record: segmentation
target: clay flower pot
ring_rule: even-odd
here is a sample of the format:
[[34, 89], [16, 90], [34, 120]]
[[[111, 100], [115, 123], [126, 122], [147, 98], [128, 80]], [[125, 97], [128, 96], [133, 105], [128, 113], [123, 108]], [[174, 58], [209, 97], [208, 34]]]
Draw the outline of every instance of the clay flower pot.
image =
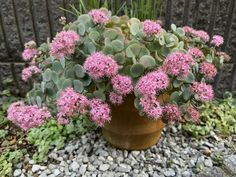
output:
[[[105, 125], [102, 129], [103, 136], [110, 144], [116, 147], [121, 149], [132, 150], [139, 150], [146, 149], [150, 147], [158, 142], [160, 138], [162, 130], [165, 125], [160, 118], [156, 120], [153, 120], [145, 117], [141, 117], [138, 112], [134, 106], [134, 95], [129, 95], [124, 101], [123, 105], [117, 106], [112, 106], [112, 118], [110, 122], [105, 124]], [[167, 95], [162, 95], [158, 98], [161, 103], [168, 99]]]

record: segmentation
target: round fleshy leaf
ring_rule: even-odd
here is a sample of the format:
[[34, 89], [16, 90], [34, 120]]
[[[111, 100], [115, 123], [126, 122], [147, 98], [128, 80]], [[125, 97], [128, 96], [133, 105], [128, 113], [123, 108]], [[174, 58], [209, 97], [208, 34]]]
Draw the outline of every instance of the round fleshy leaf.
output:
[[46, 82], [50, 81], [52, 76], [52, 72], [51, 69], [47, 68], [43, 74], [42, 73], [43, 79], [45, 82]]
[[141, 64], [146, 68], [154, 67], [156, 65], [156, 61], [155, 60], [152, 56], [148, 55], [146, 55], [142, 56], [139, 60], [140, 65]]
[[85, 76], [85, 72], [83, 66], [82, 66], [78, 64], [76, 64], [73, 68], [74, 71], [76, 76], [79, 78], [83, 78]]
[[64, 89], [68, 87], [71, 87], [72, 85], [72, 81], [69, 79], [65, 79], [62, 83], [62, 89]]
[[104, 38], [109, 38], [110, 40], [114, 40], [117, 36], [118, 35], [116, 31], [117, 30], [111, 29], [107, 30], [103, 33]]
[[183, 29], [181, 28], [177, 28], [176, 30], [176, 34], [181, 37], [185, 36], [185, 33]]
[[140, 30], [140, 24], [138, 23], [133, 23], [132, 25], [131, 23], [130, 30], [131, 34], [135, 36], [136, 35], [137, 35]]
[[107, 45], [103, 48], [102, 52], [107, 55], [112, 54], [113, 54], [113, 47], [109, 45]]
[[114, 58], [117, 62], [119, 64], [124, 64], [126, 60], [125, 58], [125, 54], [123, 53], [117, 53], [114, 57]]
[[58, 61], [56, 61], [52, 63], [52, 70], [58, 73], [59, 73], [63, 72], [63, 68], [60, 62]]
[[77, 30], [79, 34], [79, 35], [83, 36], [85, 34], [86, 28], [85, 30], [85, 25], [83, 23], [79, 23], [77, 26], [78, 30]]
[[93, 94], [95, 97], [100, 99], [104, 101], [106, 100], [106, 96], [105, 95], [102, 91], [98, 90], [97, 90], [93, 92]]
[[95, 41], [99, 40], [100, 36], [99, 32], [95, 31], [91, 31], [89, 34], [89, 38], [94, 41]]
[[143, 74], [144, 70], [144, 66], [141, 64], [135, 64], [131, 66], [130, 71], [131, 76], [135, 78], [141, 76]]
[[52, 80], [55, 84], [57, 82], [58, 78], [58, 74], [54, 71], [52, 71]]
[[189, 83], [193, 83], [195, 79], [195, 77], [193, 73], [191, 71], [185, 79], [185, 82]]
[[150, 53], [148, 49], [139, 45], [140, 44], [135, 43], [130, 45], [126, 48], [126, 55], [130, 58], [136, 57], [140, 58], [144, 55], [149, 55]]
[[124, 48], [124, 43], [123, 43], [119, 40], [113, 40], [111, 43], [111, 45], [113, 48], [115, 52], [119, 52], [123, 50]]
[[75, 90], [80, 93], [82, 93], [84, 89], [83, 83], [79, 80], [74, 80], [73, 82]]
[[117, 16], [113, 16], [112, 15], [111, 20], [114, 24], [119, 24], [120, 22], [120, 18]]
[[178, 103], [178, 102], [180, 99], [181, 93], [180, 93], [176, 91], [172, 93], [170, 99], [172, 102]]
[[86, 86], [84, 87], [91, 85], [89, 84], [93, 81], [92, 80], [90, 76], [86, 74], [81, 80], [82, 84], [83, 82], [83, 86]]

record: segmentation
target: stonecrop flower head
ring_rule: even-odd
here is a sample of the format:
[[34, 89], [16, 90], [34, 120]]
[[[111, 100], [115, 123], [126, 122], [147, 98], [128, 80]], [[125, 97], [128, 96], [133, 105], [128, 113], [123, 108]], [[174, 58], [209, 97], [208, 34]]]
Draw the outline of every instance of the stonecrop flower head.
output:
[[206, 83], [198, 82], [194, 82], [192, 85], [190, 90], [196, 95], [196, 99], [203, 102], [207, 102], [212, 100], [214, 96], [214, 93], [211, 85], [207, 85]]
[[111, 80], [112, 86], [114, 91], [121, 95], [125, 95], [131, 93], [133, 89], [132, 82], [131, 78], [127, 76], [123, 76], [118, 74], [119, 75], [114, 76]]
[[40, 69], [36, 66], [30, 66], [28, 67], [23, 69], [22, 71], [22, 75], [21, 76], [23, 81], [28, 81], [34, 74], [38, 74], [41, 73], [41, 69]]
[[59, 59], [65, 57], [65, 56], [69, 56], [74, 53], [76, 42], [79, 41], [80, 37], [79, 36], [75, 31], [71, 30], [67, 31], [62, 31], [59, 33], [57, 33], [56, 37], [55, 37], [50, 45], [50, 55], [54, 57]]
[[190, 48], [187, 53], [194, 57], [195, 58], [200, 58], [204, 57], [204, 56], [203, 52], [199, 49], [195, 47], [194, 48]]
[[37, 56], [38, 52], [37, 49], [31, 48], [27, 48], [23, 51], [22, 56], [23, 60], [25, 61], [29, 61], [36, 56]]
[[191, 55], [180, 52], [174, 52], [170, 54], [169, 54], [164, 61], [162, 68], [163, 70], [164, 71], [169, 74], [172, 75], [185, 78], [188, 75], [193, 64], [195, 63]]
[[163, 117], [169, 121], [167, 122], [171, 122], [180, 121], [181, 119], [181, 115], [182, 115], [180, 110], [178, 106], [175, 104], [168, 103], [170, 104], [166, 104], [163, 108]]
[[7, 111], [7, 118], [18, 126], [25, 131], [31, 128], [33, 128], [42, 125], [47, 119], [51, 117], [51, 115], [47, 108], [41, 108], [36, 105], [25, 105], [24, 102], [20, 101], [16, 102], [15, 102], [10, 105]]
[[58, 116], [57, 114], [58, 120], [59, 122], [63, 122], [63, 120], [76, 114], [76, 113], [85, 114], [87, 105], [88, 105], [88, 101], [86, 97], [83, 95], [76, 92], [75, 91], [72, 87], [69, 87], [67, 88], [61, 92], [59, 97], [57, 100]]
[[183, 29], [185, 33], [192, 33], [192, 32], [194, 29], [193, 28], [188, 26], [184, 26]]
[[203, 74], [204, 77], [208, 79], [212, 79], [216, 76], [217, 72], [217, 71], [216, 67], [212, 64], [208, 62], [204, 62], [200, 64], [200, 73]]
[[105, 12], [100, 9], [95, 9], [91, 10], [88, 14], [92, 19], [92, 21], [96, 24], [105, 24], [109, 21], [109, 17], [108, 16]]
[[199, 37], [203, 42], [208, 42], [210, 38], [207, 32], [206, 32], [202, 30], [194, 30], [191, 32], [195, 37]]
[[231, 58], [227, 53], [223, 52], [217, 52], [216, 55], [221, 58], [222, 57], [224, 61], [230, 61]]
[[169, 80], [168, 76], [162, 71], [161, 70], [157, 71], [154, 71], [147, 74], [141, 77], [138, 81], [135, 87], [135, 90], [139, 92], [142, 95], [154, 96], [155, 95], [160, 91], [161, 91], [165, 89], [169, 86]]
[[192, 122], [196, 123], [200, 122], [200, 115], [199, 111], [192, 107], [193, 106], [187, 106], [185, 110], [188, 116], [191, 120]]
[[162, 109], [159, 102], [155, 96], [146, 96], [146, 95], [140, 98], [140, 105], [142, 106], [144, 114], [145, 112], [147, 116], [151, 118], [156, 119], [161, 118], [162, 114]]
[[111, 120], [111, 116], [110, 115], [111, 111], [107, 103], [102, 102], [102, 100], [98, 99], [91, 99], [90, 101], [89, 99], [89, 104], [90, 112], [89, 110], [90, 117], [97, 125], [103, 127], [105, 123], [110, 121]]
[[87, 73], [94, 79], [99, 79], [105, 77], [112, 77], [118, 73], [118, 65], [115, 60], [111, 57], [103, 54], [104, 53], [99, 52], [95, 52], [88, 57], [87, 58], [83, 65]]
[[156, 21], [149, 20], [145, 20], [143, 23], [143, 31], [145, 35], [153, 35], [158, 34], [161, 30], [161, 25]]
[[119, 105], [123, 103], [123, 96], [119, 94], [118, 94], [115, 92], [110, 92], [109, 97], [110, 102], [115, 105]]
[[214, 35], [212, 38], [211, 43], [212, 44], [218, 47], [224, 43], [224, 38], [222, 36], [218, 35]]

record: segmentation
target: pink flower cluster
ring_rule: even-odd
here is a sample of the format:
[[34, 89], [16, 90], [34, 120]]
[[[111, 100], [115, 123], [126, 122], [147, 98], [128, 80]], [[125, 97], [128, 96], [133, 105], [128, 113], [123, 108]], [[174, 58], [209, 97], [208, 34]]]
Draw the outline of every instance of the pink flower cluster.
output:
[[147, 114], [148, 117], [156, 119], [160, 118], [162, 114], [162, 109], [159, 102], [156, 97], [152, 96], [143, 96], [142, 98], [141, 96], [140, 103], [143, 108], [143, 112]]
[[200, 69], [200, 73], [204, 75], [204, 77], [208, 79], [212, 79], [216, 76], [217, 72], [217, 71], [216, 67], [212, 64], [207, 62], [203, 62], [202, 64], [201, 62]]
[[224, 40], [222, 36], [218, 35], [214, 35], [212, 38], [211, 43], [212, 44], [218, 47], [224, 43]]
[[191, 106], [189, 106], [186, 108], [186, 112], [190, 118], [191, 118], [192, 122], [198, 123], [200, 120], [200, 113], [197, 111], [199, 110], [197, 110]]
[[196, 37], [199, 37], [202, 41], [207, 42], [208, 42], [210, 38], [207, 32], [206, 32], [202, 30], [196, 30], [188, 26], [184, 26], [183, 29], [185, 33], [188, 33]]
[[182, 77], [186, 77], [189, 73], [191, 68], [194, 63], [194, 61], [191, 55], [179, 52], [174, 52], [170, 54], [169, 54], [165, 60], [163, 64], [162, 69], [167, 73], [171, 75]]
[[229, 61], [231, 58], [227, 53], [223, 52], [218, 52], [215, 54], [219, 57], [224, 57], [222, 58], [226, 61]]
[[88, 14], [92, 19], [92, 21], [96, 24], [106, 24], [109, 20], [109, 18], [105, 12], [99, 9], [95, 9], [91, 10]]
[[114, 92], [110, 92], [109, 97], [109, 99], [112, 104], [119, 105], [123, 103], [123, 96], [119, 94], [117, 94], [117, 93], [113, 91]]
[[32, 106], [26, 105], [21, 101], [17, 101], [19, 102], [12, 103], [9, 107], [7, 111], [7, 118], [14, 123], [20, 127], [25, 131], [31, 128], [36, 127], [43, 124], [47, 119], [51, 117], [51, 115], [47, 108], [41, 108], [35, 105]]
[[153, 35], [158, 34], [161, 30], [161, 26], [157, 21], [145, 20], [143, 23], [143, 32], [147, 35]]
[[202, 41], [207, 42], [208, 42], [210, 38], [207, 32], [206, 32], [202, 30], [193, 30], [191, 33], [195, 36], [200, 38]]
[[68, 31], [61, 31], [59, 34], [58, 32], [56, 36], [53, 40], [50, 46], [50, 55], [56, 58], [62, 58], [66, 56], [70, 55], [74, 53], [76, 43], [80, 38], [78, 34], [74, 31], [70, 30]]
[[30, 66], [28, 67], [23, 69], [22, 72], [22, 76], [21, 74], [22, 80], [26, 81], [32, 77], [34, 73], [35, 74], [41, 73], [41, 70], [36, 66]]
[[132, 82], [131, 78], [127, 76], [123, 76], [118, 74], [119, 75], [114, 76], [111, 81], [113, 88], [113, 90], [119, 94], [124, 95], [131, 93], [133, 89]]
[[181, 119], [181, 112], [179, 108], [176, 104], [168, 104], [164, 106], [163, 109], [163, 117], [167, 119], [170, 122], [180, 121]]
[[168, 76], [162, 71], [160, 70], [158, 71], [154, 71], [149, 73], [144, 76], [141, 77], [138, 81], [135, 87], [135, 90], [139, 92], [142, 95], [154, 96], [158, 93], [157, 92], [161, 91], [165, 89], [169, 86], [169, 80]]
[[88, 57], [84, 63], [84, 68], [93, 79], [99, 79], [105, 77], [111, 77], [117, 74], [118, 70], [118, 65], [115, 60], [111, 57], [103, 54], [100, 52], [96, 52], [94, 53]]
[[57, 100], [57, 105], [59, 113], [58, 114], [58, 122], [61, 123], [65, 123], [69, 122], [67, 120], [68, 117], [72, 116], [78, 112], [81, 114], [85, 114], [87, 105], [88, 105], [88, 101], [86, 97], [80, 94], [75, 92], [73, 88], [69, 87], [67, 88], [61, 92], [59, 97]]
[[204, 55], [202, 51], [200, 49], [196, 48], [190, 48], [187, 53], [196, 58], [200, 58], [204, 57]]
[[99, 99], [91, 99], [89, 102], [90, 113], [90, 117], [98, 126], [102, 126], [107, 122], [111, 120], [110, 112], [111, 112], [110, 108], [109, 108], [108, 104], [107, 104], [103, 102]]
[[214, 93], [211, 85], [208, 85], [204, 83], [198, 82], [194, 82], [191, 87], [191, 91], [195, 94], [196, 94], [196, 99], [203, 102], [207, 102], [212, 100], [214, 96]]
[[194, 29], [193, 28], [188, 26], [184, 26], [183, 29], [185, 33], [192, 33], [192, 32]]
[[38, 53], [37, 49], [31, 48], [27, 48], [23, 51], [22, 56], [22, 57], [24, 61], [28, 61], [35, 57], [35, 55], [36, 57]]

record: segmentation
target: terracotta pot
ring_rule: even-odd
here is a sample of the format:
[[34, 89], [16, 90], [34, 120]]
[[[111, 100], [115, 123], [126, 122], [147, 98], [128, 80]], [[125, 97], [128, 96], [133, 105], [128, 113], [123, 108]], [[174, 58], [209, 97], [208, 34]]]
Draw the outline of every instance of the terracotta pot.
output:
[[[141, 117], [138, 112], [134, 106], [134, 95], [129, 95], [124, 101], [123, 105], [112, 107], [112, 118], [110, 122], [105, 124], [105, 125], [102, 129], [103, 135], [106, 140], [112, 145], [116, 147], [121, 149], [132, 150], [140, 150], [148, 148], [157, 143], [160, 138], [161, 134], [164, 124], [161, 120], [162, 119], [154, 120], [145, 117]], [[162, 95], [158, 98], [160, 102], [164, 102], [168, 99], [168, 95]]]

